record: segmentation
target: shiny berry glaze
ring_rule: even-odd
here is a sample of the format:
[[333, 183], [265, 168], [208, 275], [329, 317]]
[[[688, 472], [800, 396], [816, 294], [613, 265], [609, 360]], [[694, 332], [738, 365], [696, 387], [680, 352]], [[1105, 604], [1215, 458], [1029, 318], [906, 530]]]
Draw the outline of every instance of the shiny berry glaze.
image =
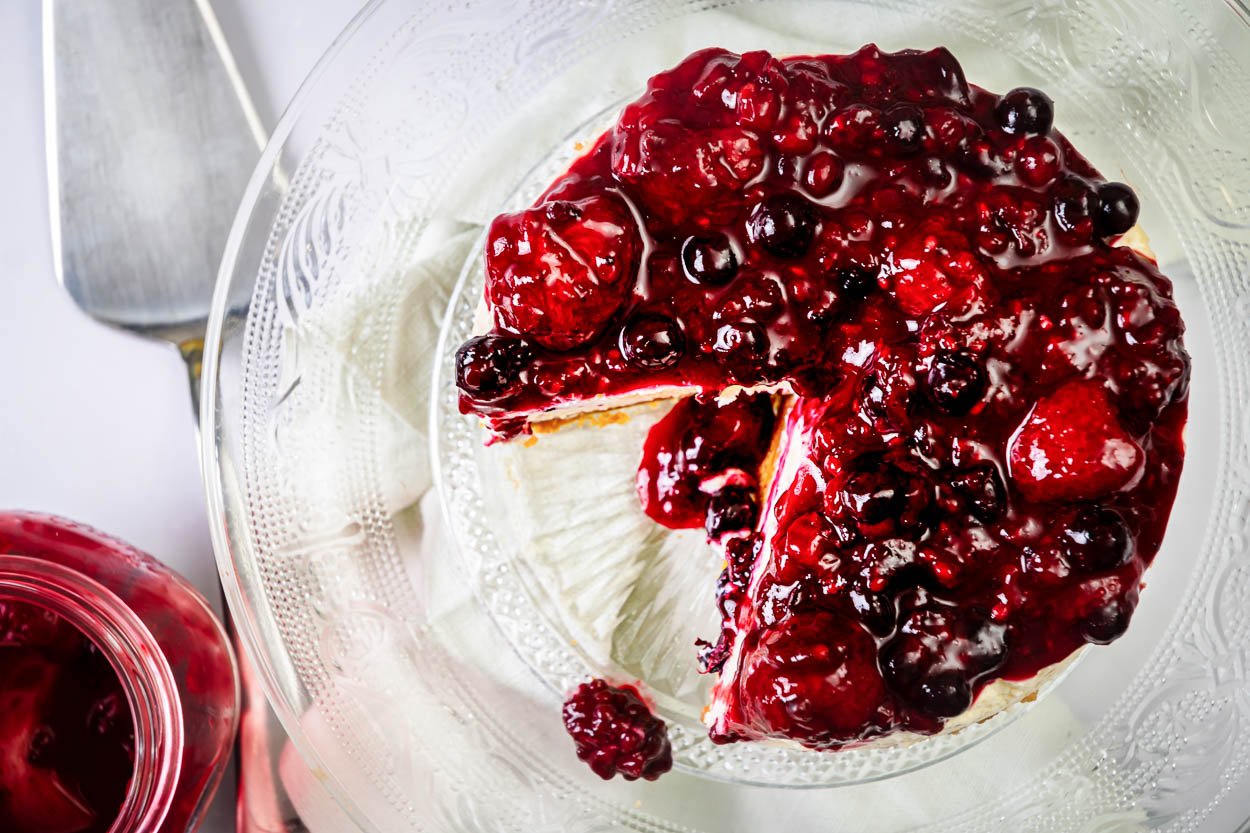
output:
[[665, 723], [654, 715], [633, 686], [612, 686], [600, 678], [579, 686], [563, 706], [563, 718], [566, 729], [575, 742], [577, 756], [605, 781], [617, 774], [630, 781], [639, 779], [654, 780], [672, 768], [671, 748]]
[[45, 609], [12, 600], [0, 600], [0, 829], [10, 833], [102, 833], [110, 828], [126, 795], [134, 763], [134, 731], [130, 708], [115, 671], [97, 648], [78, 631]]
[[[780, 385], [790, 390], [779, 465], [755, 535], [723, 538], [727, 566], [717, 589], [725, 632], [702, 656], [706, 668], [723, 670], [711, 710], [714, 740], [784, 737], [821, 749], [860, 742], [898, 729], [937, 732], [993, 679], [1026, 679], [1087, 643], [1109, 643], [1127, 628], [1145, 569], [1159, 548], [1181, 469], [1189, 367], [1170, 283], [1147, 257], [1115, 243], [1136, 222], [1139, 201], [1127, 186], [1106, 182], [1052, 126], [1055, 104], [1040, 91], [1024, 89], [1000, 97], [968, 84], [947, 51], [886, 53], [869, 46], [852, 55], [787, 58], [705, 49], [651, 80], [645, 95], [527, 211], [498, 218], [489, 232], [487, 297], [507, 353], [528, 358], [485, 396], [462, 384], [461, 409], [483, 415], [501, 435], [523, 430], [527, 414], [588, 399], [670, 386], [713, 392], [730, 385]], [[674, 449], [696, 446], [707, 403], [680, 405], [648, 441], [639, 484], [649, 514], [672, 526], [688, 526], [709, 509], [699, 478], [673, 473]], [[523, 234], [541, 240], [546, 259], [518, 255]], [[678, 485], [667, 499], [652, 492], [661, 475]]]
[[[642, 506], [649, 517], [669, 528], [706, 528], [715, 540], [729, 532], [754, 529], [760, 466], [771, 444], [776, 422], [772, 397], [763, 394], [739, 397], [723, 404], [697, 396], [681, 401], [649, 431], [636, 481]], [[746, 512], [741, 508], [748, 503], [751, 508]]]

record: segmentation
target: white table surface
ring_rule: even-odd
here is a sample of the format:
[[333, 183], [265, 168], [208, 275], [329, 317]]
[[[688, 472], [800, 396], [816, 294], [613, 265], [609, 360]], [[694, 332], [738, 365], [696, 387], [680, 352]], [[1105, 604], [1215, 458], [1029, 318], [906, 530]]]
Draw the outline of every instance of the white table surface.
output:
[[[173, 349], [105, 328], [82, 315], [56, 283], [51, 249], [44, 154], [41, 54], [41, 4], [36, 0], [0, 0], [0, 291], [0, 507], [54, 512], [92, 525], [131, 542], [175, 567], [216, 604], [218, 596], [194, 441], [194, 423], [182, 364]], [[270, 128], [313, 64], [361, 5], [360, 0], [212, 0], [266, 126]], [[233, 831], [232, 789], [223, 790], [202, 830], [206, 833]]]

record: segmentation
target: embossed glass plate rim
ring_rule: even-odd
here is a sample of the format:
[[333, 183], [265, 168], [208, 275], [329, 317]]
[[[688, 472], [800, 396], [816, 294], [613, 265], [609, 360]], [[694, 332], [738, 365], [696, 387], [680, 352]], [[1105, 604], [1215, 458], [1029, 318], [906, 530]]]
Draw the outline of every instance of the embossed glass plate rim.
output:
[[[1219, 515], [1224, 518], [1228, 518], [1228, 512], [1231, 508], [1226, 497], [1226, 499], [1222, 501], [1220, 506], [1212, 508], [1214, 513]], [[215, 548], [218, 554], [220, 560], [223, 556], [224, 549], [220, 545], [220, 536], [215, 533], [214, 538]], [[1223, 418], [1223, 424], [1227, 425], [1229, 422], [1228, 415], [1224, 413]], [[1226, 472], [1221, 471], [1221, 479], [1222, 481], [1226, 480], [1225, 476]], [[1204, 553], [1208, 548], [1209, 550], [1209, 545], [1204, 545], [1203, 549]], [[380, 4], [380, 0], [374, 0], [374, 3], [370, 5]], [[219, 338], [221, 332], [217, 332], [217, 337]], [[1225, 403], [1221, 402], [1221, 407], [1223, 407]], [[216, 508], [220, 511], [220, 504]], [[1221, 524], [1221, 528], [1227, 525], [1225, 524]], [[210, 502], [212, 493], [210, 489]], [[206, 421], [205, 423], [206, 426], [210, 424]], [[206, 380], [209, 378], [207, 373], [206, 375]], [[204, 459], [210, 459], [207, 455]], [[278, 689], [274, 688], [276, 689], [271, 689], [271, 692]], [[225, 271], [223, 267], [223, 276]], [[1238, 328], [1239, 331], [1243, 328]], [[236, 223], [236, 229], [238, 226]], [[1214, 322], [1218, 324], [1220, 322]], [[219, 286], [220, 289], [220, 283]], [[207, 402], [207, 396], [206, 399]]]

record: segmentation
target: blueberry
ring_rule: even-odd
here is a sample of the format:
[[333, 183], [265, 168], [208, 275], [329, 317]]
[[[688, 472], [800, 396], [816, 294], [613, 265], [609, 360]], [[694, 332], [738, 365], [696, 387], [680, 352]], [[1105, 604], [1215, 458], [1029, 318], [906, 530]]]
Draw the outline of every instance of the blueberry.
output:
[[951, 485], [964, 501], [969, 513], [984, 523], [992, 522], [1002, 515], [1006, 502], [1006, 489], [997, 467], [991, 463], [982, 463], [955, 472], [951, 478]]
[[647, 314], [637, 316], [629, 321], [622, 330], [619, 339], [621, 353], [627, 361], [636, 366], [649, 369], [657, 369], [672, 366], [680, 359], [684, 351], [684, 337], [680, 325], [672, 319], [664, 316]]
[[1129, 624], [1131, 612], [1127, 606], [1117, 599], [1112, 600], [1088, 613], [1081, 621], [1078, 626], [1082, 636], [1086, 641], [1096, 644], [1108, 644], [1123, 635]]
[[870, 633], [880, 638], [888, 637], [896, 627], [897, 615], [893, 600], [885, 594], [852, 588], [848, 592], [848, 597], [860, 621]]
[[859, 523], [870, 525], [878, 524], [898, 515], [903, 509], [906, 498], [906, 477], [903, 472], [891, 464], [883, 463], [879, 467], [854, 474], [848, 479], [843, 490], [843, 503]]
[[881, 124], [888, 142], [898, 154], [914, 154], [922, 149], [925, 136], [925, 122], [924, 113], [918, 106], [911, 104], [898, 104], [886, 111], [881, 118]]
[[1012, 135], [1025, 134], [1043, 135], [1049, 132], [1053, 124], [1053, 102], [1045, 93], [1033, 88], [1021, 87], [1009, 91], [999, 102], [995, 111], [996, 117], [1004, 132]]
[[751, 241], [777, 257], [795, 258], [804, 254], [811, 245], [817, 222], [816, 212], [813, 205], [798, 195], [784, 193], [770, 196], [752, 210], [747, 222], [748, 235]]
[[846, 300], [860, 300], [867, 297], [878, 286], [877, 279], [878, 275], [877, 270], [873, 270], [857, 265], [849, 265], [837, 269], [835, 276], [839, 289]]
[[972, 688], [967, 679], [957, 671], [944, 671], [925, 678], [916, 687], [913, 697], [916, 707], [934, 718], [949, 718], [959, 715], [971, 706], [973, 698]]
[[754, 527], [757, 517], [757, 506], [755, 496], [747, 489], [730, 487], [721, 490], [712, 496], [708, 504], [705, 527], [708, 537], [713, 540], [719, 539], [726, 533], [750, 529]]
[[1072, 178], [1060, 183], [1055, 189], [1052, 199], [1053, 210], [1058, 225], [1065, 231], [1072, 233], [1082, 232], [1088, 236], [1091, 232], [1091, 226], [1096, 197], [1092, 189], [1082, 181]]
[[1133, 556], [1134, 544], [1131, 533], [1122, 515], [1113, 509], [1106, 507], [1091, 506], [1080, 510], [1061, 533], [1060, 540], [1067, 560], [1072, 567], [1087, 572], [1096, 572], [1114, 569], [1126, 563]]
[[681, 259], [685, 274], [694, 283], [710, 286], [721, 286], [732, 280], [738, 269], [738, 262], [728, 237], [720, 232], [704, 236], [691, 236], [684, 241], [681, 248]]
[[718, 330], [712, 350], [722, 355], [749, 356], [759, 357], [767, 354], [770, 342], [766, 330], [760, 325], [747, 322], [724, 324]]
[[966, 414], [983, 398], [986, 388], [985, 372], [976, 358], [967, 352], [956, 351], [940, 353], [933, 358], [927, 378], [930, 397], [935, 405], [944, 412], [957, 416]]
[[456, 382], [459, 388], [468, 395], [481, 399], [492, 399], [508, 393], [520, 380], [522, 373], [528, 366], [532, 357], [532, 349], [520, 339], [513, 336], [498, 334], [489, 334], [474, 337], [465, 342], [457, 351], [455, 359]]
[[1099, 236], [1106, 237], [1125, 233], [1135, 225], [1139, 214], [1139, 202], [1133, 190], [1123, 183], [1115, 182], [1106, 182], [1099, 186], [1097, 193], [1098, 208], [1095, 217], [1095, 228]]

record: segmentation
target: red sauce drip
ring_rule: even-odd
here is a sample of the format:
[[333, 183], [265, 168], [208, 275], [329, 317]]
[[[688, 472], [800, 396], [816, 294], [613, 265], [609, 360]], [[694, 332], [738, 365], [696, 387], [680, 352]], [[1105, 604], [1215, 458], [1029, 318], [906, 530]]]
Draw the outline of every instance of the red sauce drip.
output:
[[134, 762], [134, 729], [129, 705], [115, 671], [95, 646], [77, 630], [44, 608], [9, 600], [0, 600], [0, 829], [13, 833], [105, 833], [115, 820], [128, 790]]
[[[870, 45], [853, 54], [786, 58], [705, 49], [651, 80], [644, 96], [526, 211], [497, 217], [488, 233], [486, 294], [497, 326], [462, 347], [456, 364], [462, 410], [483, 415], [503, 435], [523, 429], [525, 414], [584, 399], [672, 385], [703, 390], [786, 382], [796, 394], [782, 435], [793, 465], [766, 502], [758, 536], [730, 535], [719, 593], [725, 633], [702, 657], [709, 669], [721, 668], [737, 640], [739, 662], [718, 682], [716, 741], [780, 735], [820, 749], [856, 743], [896, 729], [936, 732], [992, 679], [1025, 679], [1086, 643], [1111, 642], [1127, 628], [1143, 573], [1160, 545], [1182, 463], [1189, 366], [1170, 283], [1151, 260], [1115, 243], [1137, 220], [1137, 201], [1130, 188], [1106, 181], [1052, 126], [1053, 102], [1035, 89], [1000, 96], [970, 85], [948, 51], [883, 53]], [[678, 452], [724, 430], [707, 404], [692, 402], [675, 411], [648, 441], [639, 482], [648, 514], [669, 525], [691, 525], [706, 508], [698, 475], [673, 464]]]

